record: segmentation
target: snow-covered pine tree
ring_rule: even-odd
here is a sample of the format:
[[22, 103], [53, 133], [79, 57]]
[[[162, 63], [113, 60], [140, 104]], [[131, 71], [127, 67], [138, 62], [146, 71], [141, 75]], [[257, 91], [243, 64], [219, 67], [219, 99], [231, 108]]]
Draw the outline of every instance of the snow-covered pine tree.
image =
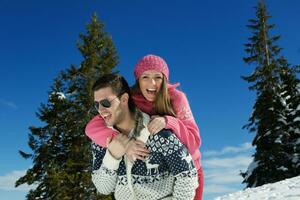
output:
[[299, 72], [300, 66], [291, 66], [287, 63], [286, 59], [282, 58], [280, 62], [281, 62], [282, 66], [281, 75], [280, 75], [282, 83], [281, 90], [281, 95], [282, 101], [286, 108], [285, 112], [286, 118], [286, 130], [287, 134], [279, 138], [277, 142], [283, 143], [285, 147], [285, 151], [286, 153], [285, 157], [286, 161], [286, 168], [281, 168], [284, 172], [285, 178], [294, 177], [300, 175], [300, 80], [296, 77]]
[[[270, 31], [275, 25], [267, 23], [271, 16], [267, 15], [266, 7], [263, 1], [259, 1], [256, 10], [256, 19], [249, 20], [250, 24], [248, 26], [252, 31], [253, 36], [249, 38], [249, 43], [245, 44], [245, 51], [249, 56], [244, 58], [245, 62], [255, 67], [254, 72], [250, 75], [242, 78], [250, 83], [250, 90], [256, 91], [256, 101], [254, 105], [252, 114], [246, 127], [251, 132], [256, 134], [252, 143], [255, 148], [254, 160], [249, 166], [246, 172], [241, 173], [244, 179], [243, 183], [247, 183], [247, 187], [254, 187], [269, 183], [276, 182], [290, 177], [295, 176], [287, 159], [294, 157], [288, 146], [295, 144], [290, 136], [292, 130], [291, 123], [294, 119], [288, 113], [292, 113], [297, 110], [290, 110], [295, 108], [299, 103], [296, 96], [295, 87], [297, 84], [296, 71], [291, 69], [285, 60], [280, 54], [281, 49], [275, 43], [281, 37], [277, 36], [270, 36]], [[293, 99], [294, 105], [287, 104], [287, 96]], [[293, 125], [298, 126], [295, 122]]]
[[44, 123], [41, 127], [30, 126], [30, 131], [28, 144], [32, 151], [31, 155], [20, 150], [21, 156], [25, 158], [31, 158], [33, 162], [33, 166], [27, 170], [26, 174], [16, 182], [16, 186], [26, 183], [36, 185], [35, 189], [29, 191], [27, 195], [28, 200], [38, 199], [51, 200], [97, 200], [112, 199], [112, 196], [107, 196], [99, 195], [91, 181], [92, 159], [90, 148], [90, 142], [87, 138], [84, 133], [85, 126], [92, 116], [89, 112], [93, 101], [91, 90], [91, 86], [96, 79], [102, 74], [112, 72], [118, 61], [117, 54], [111, 38], [104, 30], [103, 25], [94, 13], [91, 21], [86, 27], [88, 33], [80, 35], [80, 39], [78, 43], [78, 47], [84, 59], [81, 63], [79, 68], [72, 65], [68, 70], [61, 72], [55, 80], [53, 85], [49, 93], [49, 98], [47, 104], [42, 104], [36, 116]]

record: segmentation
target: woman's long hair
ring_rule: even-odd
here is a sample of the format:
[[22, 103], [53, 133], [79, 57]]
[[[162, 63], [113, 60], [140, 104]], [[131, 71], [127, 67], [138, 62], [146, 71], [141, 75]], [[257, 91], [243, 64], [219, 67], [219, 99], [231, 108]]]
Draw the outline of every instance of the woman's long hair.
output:
[[[164, 75], [163, 74], [163, 78], [161, 88], [159, 92], [157, 94], [155, 99], [153, 103], [155, 112], [157, 115], [168, 115], [176, 117], [176, 115], [174, 110], [172, 106], [170, 96], [168, 90], [168, 84], [166, 79]], [[134, 95], [138, 93], [141, 93], [142, 96], [142, 94], [140, 90], [139, 82], [137, 79], [135, 83], [132, 87], [132, 95]]]

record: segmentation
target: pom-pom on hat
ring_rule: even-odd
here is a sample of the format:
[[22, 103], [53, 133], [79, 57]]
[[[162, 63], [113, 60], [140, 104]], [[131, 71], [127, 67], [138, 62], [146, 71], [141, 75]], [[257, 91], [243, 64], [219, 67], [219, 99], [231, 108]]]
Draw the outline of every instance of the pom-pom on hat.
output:
[[153, 70], [161, 72], [165, 76], [168, 81], [169, 77], [169, 71], [167, 63], [161, 57], [154, 55], [147, 55], [140, 59], [139, 61], [136, 65], [134, 70], [134, 74], [136, 81], [145, 71], [152, 70]]

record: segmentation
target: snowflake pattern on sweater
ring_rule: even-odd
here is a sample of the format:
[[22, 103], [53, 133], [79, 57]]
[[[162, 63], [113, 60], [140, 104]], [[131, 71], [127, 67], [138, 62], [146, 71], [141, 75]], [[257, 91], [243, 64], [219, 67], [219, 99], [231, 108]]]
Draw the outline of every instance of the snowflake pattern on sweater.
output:
[[[151, 153], [144, 161], [138, 160], [129, 168], [131, 164], [125, 156], [119, 160], [114, 159], [106, 149], [94, 143], [92, 145], [93, 158], [94, 158], [93, 166], [94, 170], [92, 176], [93, 182], [100, 193], [107, 194], [114, 192], [117, 200], [120, 199], [139, 199], [155, 200], [162, 199], [182, 199], [186, 200], [193, 199], [195, 194], [195, 190], [198, 186], [197, 173], [191, 156], [186, 148], [173, 133], [169, 130], [164, 129], [157, 134], [149, 136], [146, 146]], [[128, 173], [128, 168], [130, 169]]]

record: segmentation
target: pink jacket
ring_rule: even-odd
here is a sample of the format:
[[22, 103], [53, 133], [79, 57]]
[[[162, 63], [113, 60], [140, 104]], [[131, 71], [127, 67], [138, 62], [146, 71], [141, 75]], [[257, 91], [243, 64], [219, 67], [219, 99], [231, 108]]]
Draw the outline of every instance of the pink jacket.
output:
[[[174, 132], [183, 144], [185, 144], [192, 156], [197, 169], [201, 167], [200, 160], [201, 155], [199, 149], [201, 145], [201, 140], [198, 127], [193, 117], [186, 95], [182, 92], [176, 89], [176, 85], [169, 85], [168, 89], [170, 96], [172, 105], [177, 116], [178, 117], [168, 116], [164, 116], [166, 120], [166, 127], [164, 128], [170, 129]], [[87, 125], [85, 131], [87, 136], [100, 146], [106, 147], [106, 141], [108, 137], [113, 137], [118, 133], [113, 130], [107, 127], [103, 119], [98, 115], [93, 118]], [[142, 111], [150, 115], [155, 115], [152, 102], [147, 101], [141, 94], [133, 95], [133, 99], [137, 107]]]

